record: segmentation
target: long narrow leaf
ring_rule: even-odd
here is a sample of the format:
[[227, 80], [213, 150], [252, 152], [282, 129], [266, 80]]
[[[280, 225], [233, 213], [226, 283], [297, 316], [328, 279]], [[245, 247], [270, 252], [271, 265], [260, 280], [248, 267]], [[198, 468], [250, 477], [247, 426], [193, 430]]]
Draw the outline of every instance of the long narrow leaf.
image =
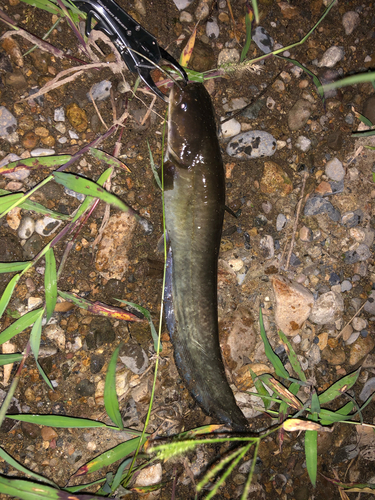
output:
[[43, 415], [21, 414], [7, 414], [7, 418], [15, 420], [53, 427], [60, 428], [98, 428], [96, 427], [115, 428], [102, 422], [97, 421], [83, 418], [79, 418], [67, 416], [55, 415]]
[[321, 394], [319, 396], [319, 402], [321, 406], [333, 400], [341, 395], [353, 386], [357, 380], [360, 372], [360, 367], [356, 371], [340, 379]]
[[317, 471], [317, 431], [313, 430], [306, 430], [305, 433], [305, 448], [306, 466], [310, 479], [310, 480], [315, 488], [316, 483]]
[[57, 280], [56, 263], [53, 248], [49, 248], [45, 255], [46, 266], [45, 271], [45, 280], [44, 278], [45, 286], [46, 314], [46, 319], [48, 323], [53, 314], [54, 309], [56, 305], [57, 297]]
[[242, 50], [240, 58], [240, 62], [244, 61], [245, 59], [251, 44], [252, 38], [251, 34], [252, 32], [252, 22], [254, 17], [254, 13], [251, 6], [250, 5], [249, 0], [246, 0], [246, 4], [245, 7], [246, 11], [245, 15], [246, 37], [244, 46]]
[[267, 390], [258, 378], [258, 376], [249, 368], [251, 376], [253, 380], [256, 389], [259, 396], [262, 400], [265, 408], [267, 410], [270, 406], [271, 403], [269, 399], [270, 398], [269, 394]]
[[117, 158], [101, 150], [99, 150], [95, 148], [89, 148], [89, 153], [96, 158], [108, 165], [114, 167], [118, 167], [127, 172], [130, 172], [130, 169], [122, 162]]
[[12, 193], [14, 194], [5, 195], [0, 197], [0, 211], [1, 213], [6, 212], [9, 210], [12, 205], [24, 196], [23, 193]]
[[25, 314], [25, 315], [18, 319], [7, 328], [0, 334], [0, 345], [4, 344], [4, 343], [12, 338], [27, 328], [34, 324], [39, 314], [41, 309], [36, 309]]
[[30, 265], [30, 261], [26, 261], [24, 262], [18, 262], [0, 263], [0, 274], [4, 273], [8, 273], [21, 271], [25, 269], [26, 267]]
[[259, 319], [260, 327], [260, 332], [261, 336], [264, 346], [266, 355], [269, 360], [273, 366], [277, 375], [288, 380], [289, 374], [283, 365], [280, 359], [274, 352], [268, 340], [265, 330], [263, 322], [262, 312], [260, 308], [259, 314], [260, 313]]
[[297, 374], [302, 382], [306, 382], [306, 377], [301, 367], [300, 363], [294, 350], [291, 344], [285, 335], [282, 331], [278, 331], [278, 333], [282, 341], [285, 345], [287, 349], [287, 355], [293, 369]]
[[5, 289], [0, 299], [0, 318], [1, 318], [10, 300], [13, 293], [15, 287], [20, 278], [20, 274], [17, 274], [10, 280]]
[[108, 415], [116, 426], [122, 430], [123, 430], [123, 424], [121, 414], [119, 409], [119, 405], [116, 390], [116, 368], [118, 355], [122, 344], [120, 344], [115, 350], [111, 358], [106, 375], [104, 395], [104, 404]]
[[148, 141], [147, 140], [147, 144], [149, 152], [150, 160], [150, 164], [153, 174], [154, 174], [154, 178], [160, 190], [162, 190], [162, 186], [160, 178], [155, 166], [153, 157], [151, 149]]
[[0, 354], [0, 366], [4, 366], [5, 365], [14, 363], [22, 360], [23, 356], [22, 354], [18, 353], [10, 354]]

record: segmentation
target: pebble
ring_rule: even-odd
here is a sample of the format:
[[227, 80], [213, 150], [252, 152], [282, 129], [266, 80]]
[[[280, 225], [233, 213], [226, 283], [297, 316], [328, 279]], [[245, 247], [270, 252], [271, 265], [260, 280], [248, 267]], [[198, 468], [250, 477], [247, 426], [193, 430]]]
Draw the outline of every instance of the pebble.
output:
[[221, 132], [224, 139], [232, 137], [238, 135], [241, 131], [241, 125], [236, 119], [232, 118], [221, 125]]
[[275, 321], [277, 326], [285, 335], [294, 336], [298, 334], [303, 324], [310, 314], [314, 303], [314, 298], [311, 292], [306, 288], [300, 284], [278, 275], [272, 276], [272, 284], [275, 296], [276, 305], [275, 308]]
[[57, 438], [58, 436], [57, 432], [51, 427], [43, 426], [41, 430], [41, 434], [43, 441], [52, 441], [52, 440]]
[[342, 331], [342, 337], [345, 342], [348, 340], [353, 332], [353, 329], [351, 325], [349, 324], [344, 327]]
[[110, 95], [110, 91], [112, 87], [112, 83], [108, 80], [104, 80], [100, 82], [95, 84], [91, 87], [91, 94], [89, 91], [86, 95], [89, 102], [92, 102], [92, 98], [96, 101], [101, 101], [107, 99]]
[[350, 345], [354, 343], [358, 338], [360, 336], [360, 332], [358, 331], [354, 331], [346, 341], [346, 345]]
[[359, 14], [356, 12], [352, 11], [348, 11], [343, 15], [342, 22], [345, 32], [346, 35], [350, 35], [359, 24], [360, 22]]
[[272, 52], [274, 45], [274, 41], [272, 38], [264, 28], [260, 26], [259, 26], [253, 31], [252, 38], [253, 40], [260, 50], [265, 54]]
[[260, 189], [262, 193], [269, 194], [279, 194], [283, 197], [289, 195], [293, 189], [293, 185], [292, 182], [288, 176], [284, 171], [281, 166], [276, 163], [272, 161], [266, 161], [264, 164], [264, 168], [262, 177], [260, 183]]
[[36, 224], [35, 225], [35, 230], [39, 235], [44, 236], [48, 236], [54, 233], [62, 223], [62, 221], [57, 220], [47, 216], [42, 219], [37, 220]]
[[202, 21], [207, 18], [210, 12], [209, 0], [200, 0], [198, 5], [195, 11], [195, 16], [197, 20], [198, 21]]
[[306, 152], [310, 149], [311, 145], [311, 140], [304, 136], [299, 136], [295, 144], [296, 148], [302, 151], [302, 152]]
[[75, 391], [81, 396], [86, 397], [93, 396], [95, 393], [95, 383], [91, 382], [88, 379], [84, 379], [78, 383], [75, 388]]
[[215, 39], [219, 37], [220, 32], [219, 25], [218, 25], [216, 17], [213, 17], [207, 21], [206, 26], [206, 33], [207, 37], [211, 39]]
[[34, 149], [39, 143], [40, 138], [32, 131], [31, 132], [27, 132], [22, 138], [22, 144], [25, 149]]
[[218, 58], [218, 65], [219, 67], [225, 64], [234, 63], [235, 63], [239, 62], [240, 58], [240, 54], [238, 50], [234, 48], [233, 49], [227, 48], [225, 48], [220, 51]]
[[319, 67], [326, 67], [330, 68], [334, 67], [337, 63], [343, 59], [345, 54], [344, 47], [340, 46], [331, 46], [323, 55], [321, 61], [317, 63], [318, 68]]
[[299, 232], [299, 237], [301, 241], [307, 242], [311, 242], [312, 240], [312, 230], [309, 228], [303, 225]]
[[243, 260], [239, 258], [235, 258], [237, 259], [231, 259], [227, 262], [230, 267], [234, 272], [238, 272], [243, 268], [244, 264]]
[[262, 209], [266, 215], [270, 213], [272, 209], [272, 205], [270, 201], [267, 201], [262, 203]]
[[242, 97], [238, 97], [240, 98], [234, 98], [232, 99], [228, 102], [223, 105], [223, 108], [226, 113], [232, 112], [233, 111], [237, 111], [244, 108], [245, 107], [249, 104], [248, 100]]
[[344, 280], [341, 284], [341, 292], [351, 291], [350, 290], [352, 289], [352, 285], [350, 281], [348, 280]]
[[26, 422], [21, 422], [21, 430], [25, 437], [32, 439], [37, 439], [41, 434], [41, 430], [38, 425], [32, 423]]
[[375, 315], [375, 290], [373, 290], [369, 296], [364, 306], [364, 310], [370, 314], [373, 315]]
[[80, 108], [77, 104], [73, 102], [67, 106], [66, 110], [66, 114], [69, 122], [78, 132], [83, 132], [87, 129], [88, 125], [88, 121], [86, 111]]
[[264, 106], [266, 101], [263, 99], [259, 99], [256, 101], [241, 112], [241, 116], [242, 116], [250, 120], [254, 120], [257, 119], [260, 111]]
[[[193, 17], [190, 13], [186, 11], [182, 11], [180, 14], [180, 18], [179, 19], [181, 23], [192, 23], [193, 21]], [[130, 91], [130, 88], [129, 89]]]
[[288, 114], [288, 126], [291, 131], [295, 131], [301, 129], [307, 122], [311, 115], [312, 111], [312, 104], [308, 100], [304, 99], [299, 99], [293, 106], [290, 110]]
[[359, 317], [355, 317], [352, 322], [352, 325], [355, 330], [360, 331], [366, 328], [367, 326], [367, 321], [363, 318]]
[[328, 177], [334, 181], [335, 181], [339, 182], [343, 180], [345, 176], [345, 170], [343, 167], [342, 163], [336, 158], [331, 159], [333, 160], [328, 161], [325, 167], [325, 172]]
[[90, 365], [90, 372], [94, 374], [99, 373], [103, 367], [105, 363], [105, 359], [104, 355], [100, 354], [94, 354], [91, 356]]
[[357, 210], [348, 212], [346, 212], [342, 215], [341, 222], [345, 227], [350, 228], [354, 227], [358, 225], [362, 222], [363, 217], [363, 213], [362, 210], [358, 209]]
[[119, 353], [119, 357], [126, 367], [134, 373], [139, 375], [144, 372], [147, 368], [149, 363], [147, 355], [143, 349], [139, 344], [124, 344]]
[[39, 235], [34, 233], [34, 234], [28, 239], [23, 247], [23, 256], [25, 260], [30, 260], [34, 258], [41, 250], [43, 247], [43, 243], [41, 238]]
[[322, 352], [322, 358], [326, 360], [330, 365], [341, 365], [345, 362], [345, 358], [346, 358], [344, 349], [340, 346], [336, 346], [332, 349], [328, 344], [327, 346]]
[[327, 214], [330, 218], [332, 220], [337, 222], [341, 219], [341, 215], [338, 209], [337, 209], [327, 200], [318, 195], [316, 195], [308, 198], [308, 199], [305, 205], [304, 212], [304, 216], [309, 216], [321, 214]]
[[344, 262], [347, 264], [353, 264], [361, 261], [365, 261], [371, 257], [371, 252], [367, 245], [363, 244], [359, 244], [357, 248], [356, 249], [345, 252], [344, 257]]
[[259, 245], [262, 257], [267, 260], [273, 258], [274, 256], [275, 251], [274, 246], [274, 241], [272, 237], [273, 236], [267, 235], [265, 237], [261, 238]]
[[375, 342], [371, 336], [364, 337], [360, 336], [356, 342], [352, 346], [351, 351], [350, 349], [349, 364], [352, 366], [356, 364], [361, 360], [374, 348]]
[[21, 216], [21, 208], [19, 207], [15, 207], [7, 213], [6, 218], [8, 224], [11, 229], [16, 230], [19, 228], [21, 221], [22, 217]]
[[266, 132], [257, 130], [255, 131], [248, 131], [240, 134], [232, 138], [228, 145], [226, 150], [227, 154], [233, 157], [243, 159], [260, 158], [272, 156], [276, 151], [276, 140], [272, 135]]
[[44, 148], [36, 148], [30, 152], [31, 157], [48, 156], [56, 154], [54, 149]]
[[111, 323], [108, 318], [95, 317], [92, 321], [90, 325], [90, 333], [86, 337], [86, 342], [89, 349], [94, 349], [103, 345], [112, 343], [115, 339], [116, 335]]
[[313, 344], [307, 352], [306, 355], [307, 359], [309, 363], [309, 367], [311, 368], [320, 363], [321, 359], [321, 349], [319, 344]]
[[[157, 463], [157, 464], [146, 467], [141, 470], [137, 476], [135, 483], [135, 486], [140, 487], [145, 486], [145, 487], [159, 484], [162, 479], [162, 467], [161, 463]], [[156, 498], [155, 496], [146, 498]]]
[[54, 121], [57, 122], [64, 122], [65, 120], [65, 111], [63, 107], [59, 107], [54, 110]]
[[281, 231], [284, 228], [287, 221], [287, 219], [284, 214], [278, 214], [276, 221], [276, 229], [277, 231]]
[[[0, 161], [0, 168], [10, 163], [21, 159], [19, 156], [13, 153], [11, 153], [6, 156]], [[8, 176], [11, 174], [5, 174]]]
[[375, 377], [371, 377], [373, 378], [368, 379], [359, 395], [359, 399], [362, 401], [366, 401], [375, 391]]
[[317, 324], [325, 324], [332, 323], [341, 317], [344, 310], [344, 302], [340, 294], [331, 291], [323, 294], [318, 298], [312, 308], [309, 318], [310, 321]]
[[65, 351], [65, 345], [66, 341], [65, 336], [65, 332], [61, 327], [56, 324], [52, 324], [44, 328], [44, 335], [50, 340], [55, 343], [60, 350], [61, 352]]
[[16, 132], [17, 124], [17, 120], [9, 110], [4, 106], [0, 106], [0, 138], [5, 140], [11, 143], [11, 144], [15, 144], [18, 140], [18, 135]]

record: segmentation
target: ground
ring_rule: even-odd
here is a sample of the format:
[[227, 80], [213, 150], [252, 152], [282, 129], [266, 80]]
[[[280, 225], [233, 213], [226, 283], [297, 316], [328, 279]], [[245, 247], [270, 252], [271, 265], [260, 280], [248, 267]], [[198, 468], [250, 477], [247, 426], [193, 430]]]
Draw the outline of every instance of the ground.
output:
[[[261, 307], [272, 347], [279, 347], [273, 278], [277, 274], [304, 285], [316, 299], [333, 288], [345, 305], [331, 321], [319, 323], [307, 320], [290, 338], [318, 392], [365, 363], [350, 396], [358, 399], [365, 382], [374, 376], [374, 313], [365, 308], [357, 316], [365, 321], [356, 339], [339, 333], [368, 297], [375, 283], [372, 233], [374, 222], [373, 152], [365, 148], [375, 143], [373, 137], [358, 139], [351, 135], [361, 123], [355, 116], [374, 93], [371, 83], [344, 87], [323, 102], [308, 74], [295, 75], [291, 62], [270, 57], [256, 69], [237, 70], [207, 83], [217, 117], [228, 118], [226, 105], [239, 98], [254, 102], [261, 91], [263, 102], [252, 118], [245, 114], [235, 116], [244, 130], [268, 131], [278, 143], [272, 158], [240, 159], [226, 154], [228, 139], [220, 138], [226, 174], [226, 205], [240, 216], [225, 215], [219, 265], [219, 322], [223, 352], [230, 380], [236, 392], [242, 391], [239, 400], [254, 432], [266, 429], [275, 423], [269, 416], [256, 415], [245, 395], [251, 384], [241, 367], [268, 364], [259, 334], [258, 315]], [[17, 66], [16, 56], [2, 45], [0, 103], [17, 118], [16, 140], [0, 140], [0, 160], [12, 152], [26, 159], [36, 147], [53, 148], [57, 154], [75, 154], [104, 133], [124, 111], [130, 114], [116, 132], [101, 142], [99, 148], [122, 159], [130, 171], [116, 167], [107, 189], [140, 213], [154, 227], [151, 235], [112, 206], [109, 223], [102, 236], [99, 229], [108, 216], [106, 205], [100, 202], [77, 236], [59, 280], [57, 289], [118, 307], [117, 297], [147, 307], [156, 327], [160, 319], [164, 256], [156, 250], [163, 231], [161, 194], [150, 166], [149, 146], [156, 166], [161, 166], [163, 127], [166, 105], [158, 98], [144, 124], [140, 124], [151, 102], [151, 96], [137, 91], [140, 101], [123, 92], [123, 77], [108, 68], [94, 69], [32, 101], [25, 100], [33, 87], [40, 88], [59, 73], [88, 60], [65, 20], [49, 36], [47, 41], [71, 57], [61, 57], [37, 50], [23, 58], [23, 67]], [[53, 315], [52, 324], [43, 328], [39, 362], [56, 387], [53, 391], [45, 384], [31, 355], [26, 360], [9, 413], [58, 414], [96, 419], [110, 423], [103, 406], [103, 383], [112, 353], [122, 340], [125, 346], [121, 356], [137, 366], [131, 371], [118, 362], [120, 404], [125, 426], [141, 430], [148, 410], [156, 355], [148, 323], [101, 317], [63, 302]], [[375, 442], [372, 434], [338, 423], [331, 432], [318, 434], [318, 476], [316, 490], [310, 484], [305, 463], [303, 433], [285, 433], [281, 448], [276, 433], [261, 441], [252, 498], [285, 499], [341, 498], [339, 490], [325, 478], [364, 483], [374, 478]], [[130, 438], [130, 434], [108, 430], [50, 429], [6, 419], [0, 430], [3, 449], [23, 465], [64, 487], [77, 469], [102, 452]], [[331, 46], [344, 47], [344, 55], [331, 71], [339, 70], [334, 79], [375, 68], [373, 3], [352, 1], [337, 4], [305, 43], [290, 50], [289, 56], [323, 79], [329, 79], [326, 67], [315, 64]], [[173, 347], [163, 324], [161, 356], [149, 431], [169, 435], [213, 422], [194, 402], [177, 373], [173, 358]], [[241, 51], [245, 38], [245, 2], [232, 2], [234, 25], [226, 2], [211, 3], [210, 19], [218, 17], [219, 38], [210, 40], [206, 35], [206, 19], [199, 23], [191, 67], [197, 71], [214, 69], [225, 46]], [[323, 1], [279, 3], [268, 0], [260, 4], [260, 24], [272, 37], [275, 43], [285, 47], [302, 39], [324, 12]], [[172, 0], [134, 3], [123, 0], [119, 4], [141, 22], [173, 56], [178, 57], [182, 47], [175, 42], [183, 34], [187, 41], [196, 21], [180, 22], [180, 14]], [[226, 447], [205, 446], [183, 458], [163, 463], [163, 483], [160, 498], [194, 498], [191, 476], [203, 471]], [[19, 225], [26, 217], [43, 218], [33, 211], [17, 210], [0, 221], [0, 262], [31, 260], [57, 233], [21, 239]], [[1, 331], [10, 326], [16, 313], [26, 313], [34, 301], [44, 298], [44, 258], [18, 284], [1, 321]], [[329, 217], [329, 210], [309, 216], [304, 209], [308, 198], [332, 188], [325, 164], [337, 157], [346, 172], [342, 191], [327, 197], [341, 217]], [[52, 14], [14, 0], [4, 7], [4, 12], [29, 32], [41, 37], [53, 26]], [[52, 210], [71, 215], [80, 203], [53, 180], [38, 190], [32, 199]], [[13, 180], [0, 175], [0, 189], [28, 191], [52, 172], [43, 165], [24, 179]], [[87, 153], [67, 170], [96, 181], [108, 166]], [[218, 498], [240, 498], [249, 467], [233, 471]], [[367, 257], [354, 263], [347, 256], [357, 241], [353, 228], [362, 229], [370, 239]], [[93, 85], [104, 80], [112, 82], [112, 96], [93, 105], [86, 96]], [[308, 120], [296, 129], [290, 122], [291, 109], [301, 97], [310, 104]], [[359, 14], [359, 23], [348, 35], [343, 28], [343, 15], [350, 10]], [[30, 328], [11, 339], [10, 346], [17, 353], [26, 349]], [[105, 476], [106, 468], [87, 477], [70, 479], [70, 486]], [[61, 262], [68, 239], [63, 239], [54, 247], [57, 264]], [[352, 227], [341, 220], [343, 213], [361, 211]], [[5, 395], [17, 367], [0, 382], [0, 395]], [[25, 37], [14, 38], [23, 54], [33, 46]], [[363, 412], [363, 421], [374, 425], [372, 402]], [[300, 135], [312, 142], [306, 152], [295, 145]], [[7, 476], [15, 475], [14, 469], [2, 460], [0, 472]], [[249, 60], [262, 54], [253, 41], [247, 56]], [[54, 112], [61, 107], [65, 109], [65, 122], [56, 122]], [[0, 274], [0, 289], [2, 293], [12, 275]], [[123, 74], [132, 88], [136, 77], [127, 71]], [[185, 10], [195, 15], [197, 0]], [[317, 343], [317, 359], [312, 359], [311, 347]], [[0, 36], [11, 28], [1, 22]], [[289, 264], [285, 264], [290, 247], [294, 244]], [[355, 348], [364, 353], [353, 360]], [[107, 45], [107, 61], [114, 62]], [[282, 214], [286, 224], [277, 227]], [[252, 459], [252, 449], [243, 462]], [[298, 231], [292, 236], [296, 218]]]

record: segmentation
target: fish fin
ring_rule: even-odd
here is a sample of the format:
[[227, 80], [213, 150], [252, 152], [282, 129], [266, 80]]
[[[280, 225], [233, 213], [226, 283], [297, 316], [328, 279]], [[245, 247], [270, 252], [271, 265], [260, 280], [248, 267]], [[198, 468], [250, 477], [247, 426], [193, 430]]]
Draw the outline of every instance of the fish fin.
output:
[[172, 257], [172, 251], [169, 245], [167, 257], [165, 278], [164, 301], [165, 318], [170, 338], [172, 339], [175, 331], [176, 325], [176, 320], [173, 306], [172, 293], [172, 268], [173, 264]]

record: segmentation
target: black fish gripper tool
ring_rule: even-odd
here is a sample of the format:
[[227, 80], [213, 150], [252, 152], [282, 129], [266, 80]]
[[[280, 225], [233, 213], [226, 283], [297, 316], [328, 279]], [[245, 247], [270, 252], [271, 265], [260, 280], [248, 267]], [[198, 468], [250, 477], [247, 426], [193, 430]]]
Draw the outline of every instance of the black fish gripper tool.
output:
[[138, 74], [140, 78], [150, 90], [164, 101], [168, 103], [168, 97], [162, 93], [156, 85], [151, 76], [151, 71], [158, 67], [160, 62], [164, 60], [173, 67], [176, 72], [180, 75], [186, 84], [188, 80], [186, 72], [176, 60], [164, 49], [160, 47], [155, 37], [144, 28], [128, 14], [113, 0], [71, 0], [79, 9], [87, 14], [85, 33], [88, 37], [92, 29], [92, 20], [98, 21], [93, 29], [99, 30], [106, 34], [113, 43], [130, 71]]

